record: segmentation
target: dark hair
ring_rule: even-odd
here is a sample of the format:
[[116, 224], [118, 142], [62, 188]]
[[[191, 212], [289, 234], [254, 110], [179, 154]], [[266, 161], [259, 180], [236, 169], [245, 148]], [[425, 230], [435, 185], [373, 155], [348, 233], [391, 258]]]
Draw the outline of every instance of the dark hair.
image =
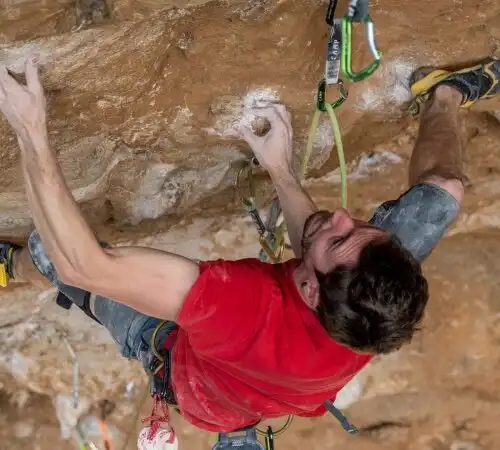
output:
[[320, 301], [317, 309], [321, 323], [336, 341], [356, 351], [380, 354], [389, 353], [400, 348], [403, 344], [409, 342], [419, 327], [428, 299], [428, 284], [422, 273], [420, 263], [393, 238], [382, 241], [375, 241], [369, 244], [362, 250], [358, 263], [355, 267], [338, 267], [326, 274], [317, 273], [320, 289]]

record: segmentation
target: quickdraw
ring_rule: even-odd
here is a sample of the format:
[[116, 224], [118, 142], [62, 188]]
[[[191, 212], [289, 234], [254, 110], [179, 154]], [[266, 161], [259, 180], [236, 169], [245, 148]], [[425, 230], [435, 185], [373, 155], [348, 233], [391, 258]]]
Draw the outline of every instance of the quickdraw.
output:
[[[253, 170], [260, 165], [254, 157], [251, 161], [244, 161], [237, 174], [235, 183], [235, 187], [240, 197], [241, 202], [254, 223], [259, 235], [259, 242], [262, 249], [260, 259], [264, 261], [270, 260], [274, 263], [280, 262], [283, 255], [285, 246], [282, 240], [277, 247], [275, 227], [281, 211], [276, 211], [276, 205], [271, 208], [267, 223], [264, 222], [257, 208], [255, 200], [255, 188], [253, 180]], [[242, 176], [245, 171], [247, 174], [247, 195], [243, 195], [242, 181]]]
[[[381, 52], [377, 48], [375, 37], [375, 25], [368, 12], [368, 0], [351, 0], [346, 14], [342, 20], [342, 70], [345, 76], [354, 82], [362, 81], [374, 73], [379, 67], [382, 56]], [[364, 23], [366, 37], [370, 51], [374, 59], [369, 65], [355, 73], [352, 68], [352, 25], [355, 21]]]
[[[341, 203], [343, 208], [347, 208], [347, 170], [344, 153], [342, 137], [340, 126], [334, 111], [337, 108], [347, 99], [348, 93], [341, 81], [339, 83], [339, 90], [341, 95], [340, 99], [333, 102], [328, 102], [323, 99], [326, 97], [326, 84], [323, 79], [318, 86], [318, 106], [314, 115], [309, 136], [306, 152], [307, 162], [312, 152], [314, 141], [319, 123], [321, 112], [327, 111], [331, 124], [338, 158], [341, 182]], [[307, 167], [303, 167], [304, 174]]]

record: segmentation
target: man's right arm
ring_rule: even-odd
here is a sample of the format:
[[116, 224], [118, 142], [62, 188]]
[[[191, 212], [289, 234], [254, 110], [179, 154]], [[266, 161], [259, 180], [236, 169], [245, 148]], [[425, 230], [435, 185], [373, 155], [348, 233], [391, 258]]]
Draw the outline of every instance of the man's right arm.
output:
[[271, 126], [269, 132], [263, 136], [257, 136], [248, 125], [242, 124], [240, 131], [242, 136], [250, 146], [262, 167], [268, 171], [275, 185], [286, 222], [289, 236], [293, 250], [297, 258], [301, 258], [302, 248], [302, 236], [307, 218], [318, 210], [317, 206], [301, 185], [292, 168], [292, 131], [289, 114], [284, 105], [273, 105], [267, 108], [254, 109], [255, 115], [268, 120]]
[[301, 259], [302, 255], [302, 237], [304, 230], [304, 226], [308, 217], [319, 210], [317, 206], [302, 186], [295, 175], [290, 171], [284, 171], [280, 173], [270, 173], [278, 195], [283, 212], [284, 218], [287, 225], [287, 229], [292, 248], [296, 257]]

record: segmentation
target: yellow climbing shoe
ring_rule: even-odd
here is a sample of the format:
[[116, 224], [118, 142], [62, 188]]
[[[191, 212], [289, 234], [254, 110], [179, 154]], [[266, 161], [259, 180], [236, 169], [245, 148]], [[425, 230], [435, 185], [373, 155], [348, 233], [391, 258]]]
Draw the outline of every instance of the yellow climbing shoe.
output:
[[460, 91], [463, 95], [463, 99], [461, 107], [465, 108], [469, 107], [480, 100], [489, 99], [500, 93], [500, 59], [489, 58], [488, 59], [474, 66], [455, 71], [450, 71], [428, 67], [422, 67], [413, 72], [410, 78], [410, 84], [412, 99], [409, 109], [410, 113], [414, 114], [418, 114], [421, 105], [427, 100], [429, 96], [438, 85], [445, 84], [453, 87]]
[[12, 256], [15, 250], [21, 248], [17, 245], [9, 242], [4, 241], [0, 241], [0, 287], [6, 287], [10, 279], [13, 278], [13, 265]]

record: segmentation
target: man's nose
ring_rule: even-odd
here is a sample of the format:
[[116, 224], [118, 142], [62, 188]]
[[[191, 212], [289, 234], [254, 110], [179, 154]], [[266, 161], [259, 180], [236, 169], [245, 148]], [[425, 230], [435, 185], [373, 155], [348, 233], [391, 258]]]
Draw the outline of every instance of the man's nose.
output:
[[345, 235], [351, 232], [355, 226], [354, 221], [349, 214], [344, 208], [340, 208], [336, 210], [331, 219], [333, 227], [337, 233], [341, 235]]

